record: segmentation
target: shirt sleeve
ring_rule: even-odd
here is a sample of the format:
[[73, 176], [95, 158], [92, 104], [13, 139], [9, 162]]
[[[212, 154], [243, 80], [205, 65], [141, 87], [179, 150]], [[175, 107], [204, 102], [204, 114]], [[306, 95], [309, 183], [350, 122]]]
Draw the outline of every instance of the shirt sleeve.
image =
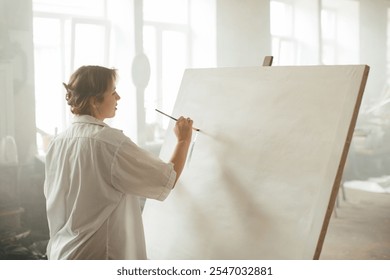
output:
[[174, 185], [176, 176], [172, 163], [166, 163], [156, 156], [149, 152], [140, 148], [134, 143], [130, 139], [126, 139], [118, 148], [112, 162], [111, 173], [111, 179], [113, 186], [121, 192], [158, 200], [162, 201], [167, 197]]

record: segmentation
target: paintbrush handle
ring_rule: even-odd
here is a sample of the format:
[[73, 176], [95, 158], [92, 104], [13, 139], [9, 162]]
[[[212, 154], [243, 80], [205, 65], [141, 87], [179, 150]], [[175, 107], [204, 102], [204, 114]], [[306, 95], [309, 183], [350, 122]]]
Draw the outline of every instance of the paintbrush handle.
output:
[[[156, 111], [172, 119], [173, 120], [177, 121], [179, 120], [175, 118], [157, 109], [155, 109]], [[200, 131], [200, 129], [193, 127], [191, 128], [196, 131]]]
[[157, 109], [155, 109], [156, 111], [176, 121], [179, 120], [175, 118]]

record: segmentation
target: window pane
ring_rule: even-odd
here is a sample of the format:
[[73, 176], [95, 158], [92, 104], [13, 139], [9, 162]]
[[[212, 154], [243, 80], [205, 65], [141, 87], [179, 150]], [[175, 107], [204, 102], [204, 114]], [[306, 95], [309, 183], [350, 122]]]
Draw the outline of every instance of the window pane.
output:
[[37, 127], [49, 134], [54, 134], [56, 129], [62, 129], [60, 126], [64, 117], [62, 113], [65, 100], [64, 91], [62, 87], [61, 54], [60, 36], [61, 32], [61, 25], [59, 20], [46, 18], [34, 18], [34, 23], [35, 67], [35, 90], [36, 112], [36, 121]]
[[65, 14], [80, 15], [97, 16], [104, 17], [105, 0], [65, 0], [67, 1], [61, 0], [33, 0], [33, 11], [56, 13]]
[[321, 30], [323, 39], [328, 40], [336, 40], [336, 12], [328, 9], [323, 9], [321, 12]]
[[187, 4], [188, 6], [187, 0], [163, 0], [165, 1], [157, 0], [143, 0], [143, 12], [144, 20], [147, 21], [165, 22], [174, 23], [178, 23], [183, 24], [187, 23], [188, 19]]
[[274, 65], [295, 65], [296, 55], [296, 45], [294, 41], [293, 40], [283, 39], [277, 37], [273, 37], [275, 38], [272, 38], [272, 54], [275, 56], [274, 61]]
[[105, 65], [105, 26], [92, 24], [82, 24], [78, 23], [75, 27], [75, 50], [74, 67], [75, 69], [82, 65]]
[[324, 44], [322, 48], [322, 63], [326, 65], [329, 65], [336, 64], [336, 51], [334, 45], [330, 45]]
[[161, 98], [158, 89], [157, 82], [158, 84], [157, 75], [158, 68], [156, 67], [157, 63], [157, 52], [156, 45], [157, 47], [156, 38], [156, 31], [154, 27], [149, 26], [145, 26], [143, 30], [144, 42], [144, 51], [148, 58], [150, 63], [151, 67], [150, 79], [147, 87], [145, 90], [145, 100], [144, 98], [145, 106], [145, 121], [149, 124], [156, 123], [157, 115], [154, 109], [156, 108], [160, 108]]
[[280, 45], [280, 56], [279, 61], [280, 65], [295, 65], [295, 46], [294, 42], [286, 40], [281, 40]]
[[143, 43], [144, 51], [149, 59], [151, 70], [151, 76], [148, 86], [145, 91], [144, 100], [146, 120], [147, 127], [154, 129], [154, 139], [159, 140], [163, 138], [170, 120], [156, 113], [154, 109], [158, 108], [168, 113], [172, 112], [184, 70], [188, 65], [189, 61], [187, 40], [189, 35], [189, 0], [143, 0], [143, 18], [144, 22], [143, 37]]
[[293, 11], [292, 6], [286, 3], [281, 2], [277, 1], [271, 1], [270, 4], [270, 22], [271, 34], [275, 36], [293, 36]]
[[341, 1], [327, 0], [323, 0], [322, 3], [321, 19], [322, 49], [322, 62], [326, 64], [350, 64], [357, 63], [359, 59], [359, 5], [358, 1], [349, 1], [345, 0]]
[[[162, 38], [162, 59], [163, 57], [162, 66], [162, 80], [163, 98], [163, 102], [162, 106], [165, 111], [170, 112], [172, 111], [177, 95], [180, 85], [184, 70], [187, 66], [187, 52], [186, 35], [183, 33], [171, 31], [164, 31]], [[165, 125], [169, 124], [167, 118], [165, 124]]]

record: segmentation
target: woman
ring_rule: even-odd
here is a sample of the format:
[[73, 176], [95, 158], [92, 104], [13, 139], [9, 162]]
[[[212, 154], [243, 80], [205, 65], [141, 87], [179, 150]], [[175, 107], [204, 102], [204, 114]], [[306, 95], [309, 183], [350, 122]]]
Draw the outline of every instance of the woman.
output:
[[64, 84], [66, 91], [66, 99], [71, 110], [75, 116], [71, 126], [51, 142], [46, 158], [46, 175], [44, 189], [50, 233], [50, 239], [47, 250], [48, 259], [147, 259], [146, 253], [139, 196], [163, 201], [173, 188], [183, 169], [191, 140], [193, 120], [180, 117], [176, 123], [174, 130], [178, 141], [170, 161], [167, 163], [141, 149], [119, 130], [110, 127], [102, 120], [114, 117], [119, 96], [115, 89], [116, 70], [98, 66], [83, 66], [72, 75], [68, 84]]

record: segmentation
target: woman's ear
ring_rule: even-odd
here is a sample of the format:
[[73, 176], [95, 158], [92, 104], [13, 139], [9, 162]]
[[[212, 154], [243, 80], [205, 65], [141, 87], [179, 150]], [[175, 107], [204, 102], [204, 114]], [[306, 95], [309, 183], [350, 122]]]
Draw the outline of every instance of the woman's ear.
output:
[[98, 111], [98, 105], [95, 97], [93, 96], [91, 96], [88, 101], [91, 115], [94, 117], [97, 117]]

